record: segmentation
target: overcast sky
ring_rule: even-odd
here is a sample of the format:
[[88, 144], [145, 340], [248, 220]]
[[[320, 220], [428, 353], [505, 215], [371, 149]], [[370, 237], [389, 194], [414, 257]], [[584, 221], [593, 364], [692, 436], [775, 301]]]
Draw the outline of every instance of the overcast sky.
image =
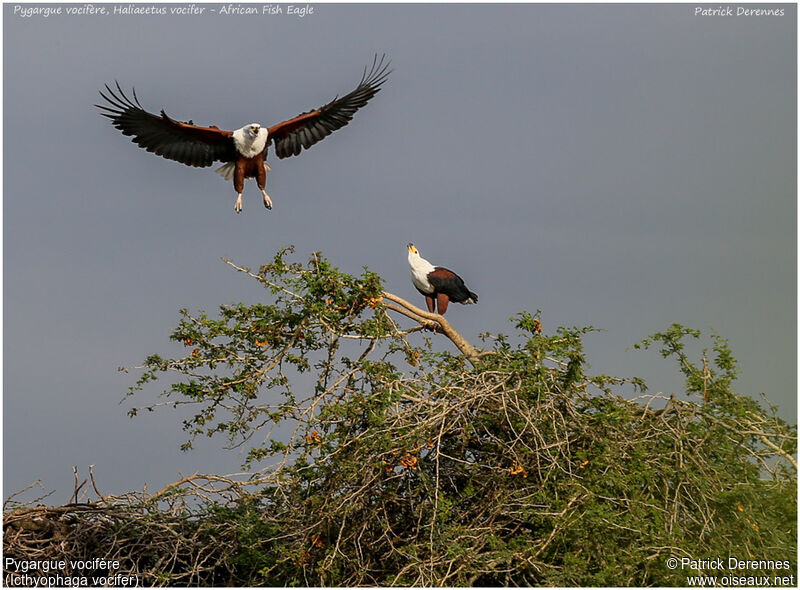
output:
[[[253, 16], [223, 15], [210, 4], [200, 16], [21, 16], [4, 4], [4, 496], [42, 477], [54, 503], [68, 501], [75, 464], [84, 475], [92, 463], [102, 491], [157, 489], [185, 474], [238, 472], [242, 455], [218, 450], [222, 441], [206, 441], [182, 454], [181, 414], [170, 409], [129, 420], [122, 397], [137, 375], [117, 372], [153, 353], [175, 353], [168, 337], [182, 307], [213, 311], [222, 303], [267, 297], [254, 282], [219, 261], [222, 256], [255, 268], [292, 243], [301, 259], [318, 249], [343, 271], [359, 273], [364, 265], [381, 274], [388, 290], [424, 305], [410, 281], [405, 244], [412, 240], [426, 259], [457, 271], [480, 296], [478, 306], [451, 306], [447, 317], [475, 344], [481, 332], [511, 332], [510, 315], [541, 309], [544, 327], [593, 325], [605, 331], [586, 338], [593, 372], [645, 378], [652, 392], [680, 391], [682, 378], [673, 362], [628, 347], [675, 322], [727, 337], [743, 372], [736, 389], [756, 396], [763, 391], [793, 423], [797, 413], [796, 286], [796, 6], [782, 3], [783, 16], [699, 16], [694, 5], [312, 5], [314, 14]], [[266, 212], [254, 182], [246, 183], [243, 214], [235, 215], [233, 186], [208, 169], [194, 169], [147, 154], [114, 129], [93, 107], [102, 84], [118, 80], [154, 112], [163, 107], [173, 117], [232, 130], [252, 121], [273, 125], [351, 90], [375, 52], [389, 54], [394, 70], [382, 91], [344, 128], [295, 159], [271, 160], [267, 189], [276, 205]], [[158, 384], [133, 401], [141, 406], [159, 393]]]

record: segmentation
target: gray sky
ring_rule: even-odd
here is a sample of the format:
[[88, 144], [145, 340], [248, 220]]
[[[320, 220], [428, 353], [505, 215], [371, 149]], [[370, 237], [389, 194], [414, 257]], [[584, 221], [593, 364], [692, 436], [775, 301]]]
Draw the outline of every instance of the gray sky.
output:
[[[363, 264], [382, 275], [388, 290], [424, 305], [409, 281], [405, 244], [412, 240], [426, 259], [457, 271], [481, 298], [477, 306], [451, 306], [447, 317], [475, 344], [483, 331], [511, 333], [510, 315], [541, 309], [544, 327], [593, 325], [606, 331], [587, 338], [588, 356], [596, 373], [644, 377], [653, 392], [681, 390], [678, 368], [655, 353], [630, 350], [631, 344], [675, 322], [727, 337], [743, 373], [736, 389], [756, 396], [763, 391], [792, 423], [796, 419], [796, 6], [782, 3], [785, 16], [695, 17], [693, 5], [314, 5], [311, 15], [230, 16], [58, 16], [21, 18], [8, 3], [4, 7], [4, 496], [42, 477], [54, 503], [68, 500], [74, 466], [93, 465], [101, 490], [158, 489], [183, 473], [238, 471], [242, 456], [219, 450], [221, 441], [202, 442], [189, 454], [177, 449], [184, 439], [178, 411], [167, 410], [128, 420], [123, 395], [136, 376], [115, 369], [140, 363], [147, 354], [175, 352], [167, 338], [182, 306], [214, 312], [220, 303], [266, 297], [256, 284], [220, 261], [222, 256], [255, 268], [285, 245], [294, 244], [301, 258], [318, 249], [343, 271], [359, 273]], [[272, 125], [351, 90], [375, 51], [389, 54], [394, 70], [381, 93], [345, 128], [296, 158], [271, 160], [267, 188], [276, 206], [266, 212], [254, 182], [246, 183], [243, 215], [235, 215], [233, 186], [208, 169], [194, 169], [147, 154], [118, 132], [91, 107], [106, 81], [135, 87], [144, 107], [231, 130], [253, 121]], [[159, 386], [140, 394], [138, 405], [154, 399]]]

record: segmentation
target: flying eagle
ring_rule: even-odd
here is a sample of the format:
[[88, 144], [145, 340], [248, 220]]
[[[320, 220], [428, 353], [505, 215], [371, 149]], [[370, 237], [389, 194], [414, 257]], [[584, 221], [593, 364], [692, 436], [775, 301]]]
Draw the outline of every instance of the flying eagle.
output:
[[371, 66], [365, 69], [361, 80], [353, 91], [323, 106], [267, 128], [257, 123], [251, 123], [234, 131], [223, 130], [213, 125], [208, 127], [194, 125], [192, 121], [182, 122], [172, 119], [162, 109], [159, 116], [148, 112], [141, 106], [134, 90], [132, 100], [126, 96], [117, 82], [115, 91], [105, 84], [107, 93], [99, 92], [108, 105], [96, 105], [124, 135], [133, 137], [132, 141], [141, 147], [160, 156], [194, 167], [207, 167], [218, 161], [225, 162], [215, 171], [228, 181], [232, 178], [237, 197], [234, 210], [241, 213], [244, 182], [245, 178], [255, 178], [263, 196], [264, 205], [271, 210], [272, 201], [266, 192], [266, 174], [271, 168], [265, 163], [269, 142], [274, 143], [276, 155], [281, 158], [297, 155], [350, 122], [355, 112], [366, 104], [379, 90], [390, 72], [388, 61], [376, 55]]
[[425, 296], [429, 312], [434, 313], [438, 302], [438, 313], [444, 316], [450, 301], [465, 304], [470, 304], [478, 302], [478, 295], [470, 291], [466, 286], [462, 278], [446, 268], [434, 265], [422, 258], [413, 243], [407, 244], [408, 252], [408, 260], [411, 271], [412, 281], [417, 290]]

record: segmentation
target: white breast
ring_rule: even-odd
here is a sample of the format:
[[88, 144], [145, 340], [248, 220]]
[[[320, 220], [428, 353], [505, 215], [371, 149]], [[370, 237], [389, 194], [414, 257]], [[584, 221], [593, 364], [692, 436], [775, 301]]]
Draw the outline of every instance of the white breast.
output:
[[413, 254], [409, 252], [408, 260], [413, 284], [424, 293], [430, 293], [435, 290], [428, 280], [427, 275], [436, 268], [426, 260], [422, 258], [417, 254]]
[[412, 281], [415, 286], [420, 290], [425, 293], [429, 293], [433, 292], [434, 288], [430, 283], [427, 278], [427, 273], [421, 273], [412, 269]]
[[250, 158], [262, 152], [265, 148], [268, 136], [268, 131], [263, 127], [259, 128], [258, 134], [254, 137], [248, 132], [252, 124], [241, 128], [233, 132], [233, 139], [237, 151], [245, 157]]

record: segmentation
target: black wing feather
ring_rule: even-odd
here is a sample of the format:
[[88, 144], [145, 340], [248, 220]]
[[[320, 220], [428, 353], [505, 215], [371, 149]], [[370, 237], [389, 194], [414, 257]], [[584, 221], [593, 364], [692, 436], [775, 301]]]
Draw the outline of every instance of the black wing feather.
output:
[[195, 167], [209, 167], [216, 161], [228, 162], [235, 160], [237, 156], [231, 133], [214, 127], [200, 127], [173, 120], [162, 110], [159, 116], [147, 112], [141, 105], [134, 89], [132, 101], [123, 91], [117, 82], [115, 91], [105, 84], [106, 93], [100, 92], [107, 105], [94, 105], [103, 111], [102, 115], [110, 119], [115, 127], [127, 136], [132, 136], [132, 141], [146, 150], [162, 157]]
[[336, 98], [325, 106], [301, 114], [294, 118], [269, 128], [269, 141], [274, 142], [276, 154], [280, 159], [299, 154], [303, 148], [307, 149], [350, 122], [355, 112], [366, 104], [378, 92], [390, 73], [389, 67], [390, 63], [382, 55], [379, 60], [377, 54], [369, 70], [365, 69], [361, 80], [355, 90], [340, 98]]
[[463, 302], [471, 299], [476, 303], [478, 300], [478, 296], [467, 288], [462, 278], [450, 270], [443, 267], [435, 267], [435, 269], [428, 274], [428, 280], [437, 292], [446, 294], [453, 302]]

